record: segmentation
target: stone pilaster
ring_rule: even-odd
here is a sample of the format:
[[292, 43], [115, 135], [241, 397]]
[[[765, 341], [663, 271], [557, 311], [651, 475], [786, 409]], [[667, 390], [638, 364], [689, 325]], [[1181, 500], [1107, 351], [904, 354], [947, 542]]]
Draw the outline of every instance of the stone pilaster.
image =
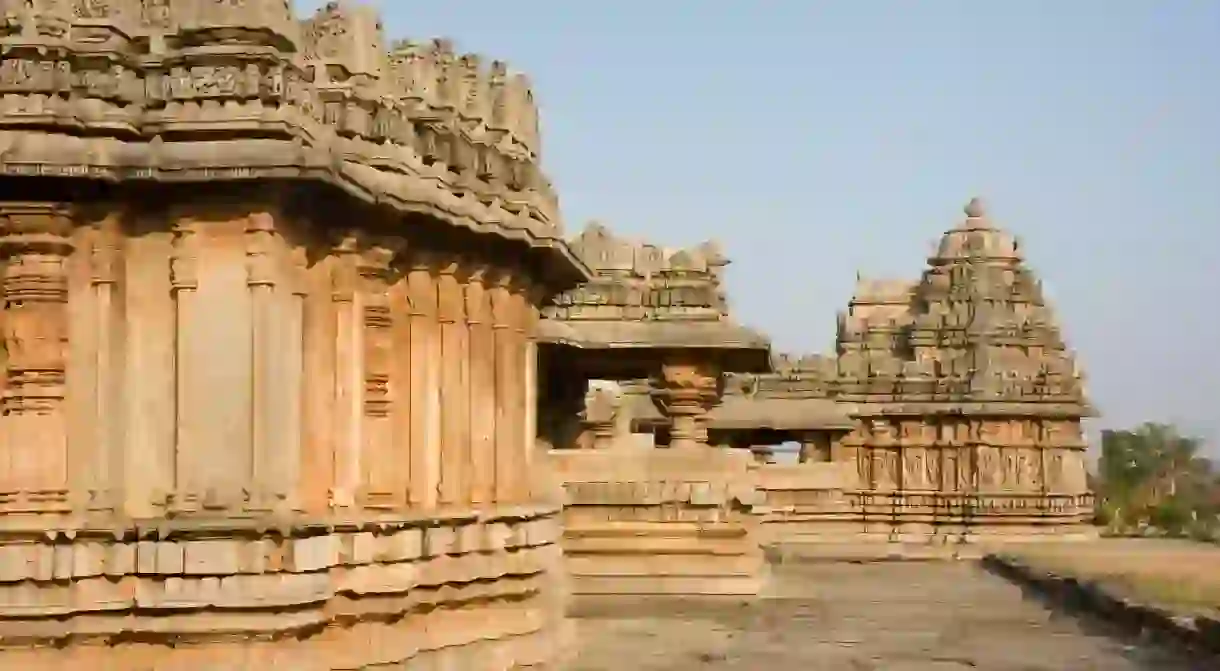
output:
[[203, 317], [197, 305], [199, 289], [199, 257], [200, 249], [198, 224], [188, 217], [175, 217], [172, 222], [173, 239], [170, 260], [170, 280], [174, 311], [173, 328], [175, 380], [175, 438], [170, 456], [172, 467], [172, 481], [163, 484], [172, 492], [172, 500], [153, 501], [154, 505], [161, 504], [188, 507], [194, 504], [189, 500], [199, 495], [194, 484], [195, 479], [206, 477], [204, 473], [192, 474], [196, 470], [195, 455], [201, 454], [199, 428], [202, 422], [198, 415], [206, 400], [200, 393], [199, 379], [203, 372], [205, 363], [196, 355]]
[[493, 324], [491, 293], [487, 288], [488, 274], [487, 267], [475, 267], [467, 281], [465, 288], [466, 315], [469, 326], [469, 369], [471, 460], [471, 501], [476, 504], [486, 504], [494, 500], [496, 476], [496, 447], [497, 419], [495, 330]]
[[123, 269], [119, 245], [126, 208], [110, 203], [87, 223], [77, 214], [73, 233], [76, 249], [68, 261], [69, 323], [66, 402], [67, 406], [67, 433], [73, 507], [94, 512], [114, 511], [122, 506], [121, 496], [124, 483], [124, 411], [122, 397], [124, 335], [122, 331], [122, 295], [117, 289]]
[[523, 495], [524, 479], [522, 436], [524, 415], [521, 381], [523, 358], [523, 328], [521, 323], [520, 302], [514, 297], [516, 277], [510, 271], [499, 273], [489, 288], [492, 313], [493, 345], [495, 352], [495, 385], [497, 404], [495, 441], [496, 487], [496, 501], [515, 501]]
[[359, 291], [359, 241], [354, 234], [339, 238], [333, 248], [332, 293], [333, 310], [336, 327], [334, 344], [335, 352], [335, 400], [329, 411], [333, 414], [334, 476], [331, 505], [342, 508], [352, 508], [356, 506], [362, 478], [361, 454], [364, 442], [363, 429], [365, 376], [363, 332], [364, 328], [363, 297]]
[[337, 366], [336, 355], [337, 321], [335, 317], [334, 288], [332, 273], [337, 259], [328, 256], [304, 270], [303, 335], [302, 433], [301, 481], [299, 487], [302, 506], [307, 512], [319, 514], [329, 511], [335, 479], [335, 415], [334, 410]]
[[466, 503], [470, 497], [469, 473], [471, 468], [469, 361], [469, 327], [463, 286], [466, 282], [465, 271], [461, 259], [451, 256], [440, 263], [437, 276], [438, 314], [441, 344], [440, 378], [441, 408], [441, 447], [444, 452], [441, 475], [440, 500], [442, 504], [451, 505]]
[[405, 487], [399, 474], [403, 466], [394, 453], [393, 394], [391, 387], [393, 346], [393, 333], [388, 281], [390, 262], [395, 251], [377, 243], [361, 252], [358, 262], [362, 313], [363, 391], [361, 477], [360, 503], [362, 507], [393, 508], [404, 504]]
[[672, 361], [663, 364], [661, 374], [654, 384], [652, 395], [662, 410], [670, 420], [670, 447], [674, 449], [688, 448], [707, 445], [707, 433], [706, 420], [708, 411], [719, 397], [719, 371], [711, 364], [706, 362]]
[[412, 363], [410, 388], [412, 407], [411, 430], [411, 504], [430, 508], [438, 503], [441, 468], [441, 407], [440, 358], [442, 354], [441, 336], [438, 320], [438, 294], [435, 272], [439, 261], [435, 256], [419, 252], [410, 255], [407, 281], [410, 310], [410, 359]]
[[7, 512], [65, 512], [69, 505], [69, 468], [65, 406], [68, 336], [68, 287], [65, 263], [72, 250], [71, 236], [72, 222], [68, 209], [52, 203], [5, 203], [0, 210], [0, 253], [6, 261], [3, 272], [3, 340], [7, 360], [3, 380], [3, 449], [8, 453], [0, 508]]
[[300, 448], [300, 362], [301, 324], [300, 287], [295, 286], [295, 266], [286, 255], [284, 242], [275, 229], [276, 220], [270, 213], [259, 212], [249, 215], [246, 224], [247, 252], [247, 284], [250, 295], [252, 356], [251, 475], [249, 488], [250, 507], [259, 510], [284, 512], [295, 508]]
[[[417, 416], [422, 416], [416, 406], [412, 379], [415, 361], [412, 350], [412, 328], [416, 321], [410, 295], [408, 273], [399, 275], [389, 290], [389, 300], [391, 321], [390, 392], [391, 396], [390, 415], [392, 427], [392, 458], [398, 482], [398, 495], [404, 503], [415, 501], [416, 495], [413, 490], [415, 475], [413, 469], [416, 464], [413, 424]], [[405, 253], [405, 249], [398, 249], [400, 255]], [[397, 274], [398, 263], [394, 267]]]
[[518, 455], [522, 490], [519, 495], [523, 499], [529, 496], [529, 471], [533, 468], [534, 446], [537, 434], [536, 425], [536, 384], [535, 380], [536, 356], [533, 339], [534, 317], [537, 311], [533, 287], [525, 276], [521, 274], [512, 285], [510, 295], [513, 354], [513, 366], [517, 382], [512, 398], [516, 418], [514, 424], [518, 434], [515, 450]]

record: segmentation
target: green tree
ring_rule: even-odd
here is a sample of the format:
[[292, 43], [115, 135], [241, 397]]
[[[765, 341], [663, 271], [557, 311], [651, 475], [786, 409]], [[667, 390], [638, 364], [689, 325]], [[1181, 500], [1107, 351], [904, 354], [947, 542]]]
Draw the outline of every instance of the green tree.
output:
[[1199, 454], [1202, 443], [1198, 438], [1184, 435], [1170, 424], [1146, 423], [1129, 430], [1107, 430], [1102, 432], [1102, 451], [1096, 481], [1099, 521], [1123, 532], [1145, 525], [1151, 525], [1173, 534], [1187, 534], [1193, 525], [1214, 521], [1217, 479], [1210, 461]]

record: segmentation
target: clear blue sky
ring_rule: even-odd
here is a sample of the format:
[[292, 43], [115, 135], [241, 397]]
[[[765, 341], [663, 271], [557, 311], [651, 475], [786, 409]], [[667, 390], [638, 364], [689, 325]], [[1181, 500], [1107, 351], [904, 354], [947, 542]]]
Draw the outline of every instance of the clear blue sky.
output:
[[[620, 0], [616, 2], [395, 0], [382, 4], [390, 37], [451, 36], [461, 49], [501, 58], [532, 75], [543, 112], [544, 164], [558, 187], [569, 233], [596, 217], [623, 233], [677, 246], [716, 237], [731, 256], [729, 297], [738, 318], [769, 333], [781, 350], [826, 351], [833, 345], [835, 312], [845, 306], [857, 271], [874, 276], [917, 277], [932, 242], [958, 219], [970, 195], [983, 195], [996, 219], [1016, 233], [1059, 310], [1068, 342], [1078, 351], [1105, 427], [1158, 419], [1177, 421], [1214, 439], [1220, 436], [1220, 31], [1220, 0], [953, 1], [809, 0]], [[302, 12], [322, 3], [297, 2]]]

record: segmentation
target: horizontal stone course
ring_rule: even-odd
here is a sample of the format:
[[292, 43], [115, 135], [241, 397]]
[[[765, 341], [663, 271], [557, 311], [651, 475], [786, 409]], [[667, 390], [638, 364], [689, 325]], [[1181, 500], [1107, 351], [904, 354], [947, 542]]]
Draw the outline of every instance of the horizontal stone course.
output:
[[[301, 537], [225, 537], [152, 540], [90, 540], [53, 544], [45, 538], [0, 544], [0, 630], [6, 655], [32, 642], [111, 638], [144, 632], [169, 635], [184, 644], [229, 632], [260, 636], [281, 632], [350, 627], [366, 618], [400, 618], [424, 608], [461, 608], [464, 603], [531, 604], [525, 610], [553, 610], [544, 597], [562, 559], [556, 510], [542, 508], [529, 517], [483, 521], [467, 519], [369, 531], [353, 530]], [[487, 629], [490, 638], [528, 635], [542, 628], [540, 615], [496, 621], [499, 634]], [[453, 641], [470, 639], [460, 632], [448, 635]]]

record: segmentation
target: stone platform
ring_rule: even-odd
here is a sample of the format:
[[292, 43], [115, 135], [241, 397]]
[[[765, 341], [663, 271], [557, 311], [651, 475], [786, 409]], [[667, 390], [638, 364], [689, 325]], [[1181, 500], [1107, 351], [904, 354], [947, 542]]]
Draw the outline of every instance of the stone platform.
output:
[[556, 450], [548, 458], [566, 492], [563, 545], [573, 594], [616, 594], [755, 595], [765, 584], [767, 570], [758, 536], [758, 519], [753, 510], [757, 493], [749, 473], [748, 456], [704, 449]]
[[0, 599], [4, 640], [0, 648], [6, 668], [86, 668], [131, 669], [194, 668], [328, 670], [406, 664], [440, 668], [509, 670], [544, 665], [563, 645], [562, 602], [556, 580], [560, 570], [556, 509], [543, 507], [505, 507], [493, 514], [453, 513], [406, 518], [297, 520], [280, 529], [230, 519], [175, 521], [116, 530], [80, 529], [49, 530], [23, 540], [10, 529], [0, 549]]

